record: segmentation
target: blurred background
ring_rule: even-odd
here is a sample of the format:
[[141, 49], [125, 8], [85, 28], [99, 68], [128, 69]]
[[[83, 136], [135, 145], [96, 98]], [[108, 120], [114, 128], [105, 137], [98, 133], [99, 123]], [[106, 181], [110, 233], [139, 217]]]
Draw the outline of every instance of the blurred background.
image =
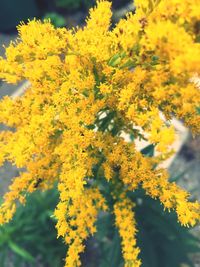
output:
[[[25, 21], [34, 17], [39, 18], [51, 18], [51, 19], [55, 26], [74, 26], [80, 24], [84, 22], [85, 15], [90, 7], [94, 5], [95, 0], [27, 0], [19, 0], [15, 1], [11, 0], [1, 0], [0, 3], [1, 16], [0, 17], [0, 31], [8, 33], [9, 32], [14, 32], [16, 27], [21, 21]], [[113, 0], [113, 9], [118, 9], [125, 6], [131, 2], [130, 0]]]
[[[30, 196], [25, 207], [20, 207], [11, 223], [0, 227], [0, 267], [29, 267], [33, 266], [42, 267], [60, 267], [64, 265], [64, 260], [66, 248], [61, 239], [57, 239], [56, 229], [54, 228], [55, 222], [51, 216], [58, 200], [58, 194], [54, 188], [51, 191], [43, 193], [37, 192]], [[164, 212], [162, 206], [155, 201], [145, 196], [144, 192], [139, 190], [132, 194], [131, 198], [137, 203], [136, 214], [138, 225], [138, 244], [141, 249], [142, 267], [184, 267], [189, 266], [200, 267], [200, 228], [196, 227], [191, 230], [181, 227], [177, 223], [176, 215], [173, 213]], [[16, 26], [22, 21], [26, 21], [33, 18], [44, 19], [50, 18], [55, 27], [70, 27], [83, 24], [89, 8], [94, 5], [96, 0], [0, 0], [0, 56], [4, 56], [4, 49], [2, 45], [6, 46], [17, 37]], [[100, 214], [97, 225], [98, 233], [87, 242], [86, 254], [82, 255], [83, 266], [88, 267], [119, 267], [123, 266], [123, 262], [120, 250], [120, 240], [117, 232], [113, 227], [114, 224], [112, 216], [105, 214]], [[180, 145], [177, 150], [177, 154], [170, 166], [168, 167], [171, 175], [171, 181], [175, 181], [192, 193], [192, 198], [200, 200], [200, 137], [195, 138], [184, 128], [183, 133], [180, 137]], [[7, 190], [12, 178], [18, 175], [18, 170], [7, 161], [0, 169], [0, 199]], [[113, 23], [115, 23], [129, 11], [134, 9], [132, 1], [126, 0], [113, 0]], [[17, 92], [23, 88], [24, 84], [10, 85], [0, 81], [0, 98], [6, 95], [11, 95]], [[153, 152], [152, 147], [148, 147], [143, 153], [152, 154]], [[0, 130], [4, 130], [4, 125], [0, 125]]]

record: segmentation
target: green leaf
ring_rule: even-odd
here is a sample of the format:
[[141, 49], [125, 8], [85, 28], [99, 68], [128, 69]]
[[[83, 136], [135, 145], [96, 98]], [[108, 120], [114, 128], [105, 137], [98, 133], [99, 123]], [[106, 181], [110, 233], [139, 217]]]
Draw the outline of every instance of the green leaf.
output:
[[151, 64], [152, 66], [160, 64], [159, 63], [159, 57], [155, 55], [153, 57], [152, 55], [152, 59], [151, 57], [152, 61]]
[[110, 262], [110, 266], [119, 266], [119, 265], [121, 261], [121, 244], [119, 235], [116, 229], [115, 232], [113, 242], [113, 244], [110, 251], [109, 256]]
[[141, 150], [141, 153], [146, 156], [149, 157], [153, 157], [154, 155], [155, 145], [151, 144], [147, 146]]
[[170, 182], [177, 182], [188, 172], [189, 168], [186, 169], [174, 176], [171, 176], [169, 179]]
[[197, 110], [198, 115], [200, 115], [200, 107], [196, 107], [196, 112]]
[[154, 247], [154, 241], [151, 236], [148, 232], [148, 230], [147, 230], [142, 227], [138, 227], [138, 231], [140, 231], [138, 234], [138, 243], [142, 243], [138, 246], [142, 248], [141, 249], [140, 257], [142, 258], [142, 266], [145, 267], [159, 267], [157, 261], [157, 253]]
[[9, 246], [12, 251], [20, 256], [26, 260], [28, 260], [30, 262], [34, 262], [34, 259], [32, 255], [24, 249], [18, 246], [18, 245], [11, 241], [9, 241]]
[[122, 65], [121, 64], [120, 69], [126, 68], [130, 69], [136, 67], [136, 63], [133, 61], [129, 59], [129, 60]]
[[58, 27], [62, 27], [66, 25], [66, 21], [64, 17], [63, 16], [58, 14], [54, 12], [50, 12], [52, 13], [47, 13], [44, 18], [44, 20], [49, 19], [50, 19], [50, 20], [54, 26]]
[[118, 64], [120, 63], [121, 59], [120, 53], [117, 54], [112, 57], [111, 58], [108, 62], [108, 65], [114, 67]]

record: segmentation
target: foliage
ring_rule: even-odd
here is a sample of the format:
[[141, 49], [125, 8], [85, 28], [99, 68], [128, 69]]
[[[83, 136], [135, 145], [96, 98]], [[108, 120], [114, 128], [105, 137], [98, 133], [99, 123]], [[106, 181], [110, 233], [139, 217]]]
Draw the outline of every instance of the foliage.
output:
[[[170, 147], [175, 137], [174, 129], [171, 123], [172, 116], [179, 118], [197, 134], [200, 130], [200, 116], [197, 111], [200, 100], [200, 92], [190, 78], [199, 71], [200, 55], [200, 45], [197, 41], [195, 26], [199, 19], [199, 8], [197, 0], [140, 0], [135, 1], [136, 13], [130, 13], [111, 30], [111, 2], [98, 0], [96, 8], [90, 10], [85, 27], [68, 30], [64, 28], [55, 29], [49, 21], [42, 22], [34, 20], [18, 26], [19, 40], [6, 48], [6, 58], [0, 60], [0, 77], [12, 83], [26, 79], [30, 81], [30, 86], [22, 96], [15, 99], [5, 97], [0, 103], [0, 121], [8, 126], [13, 127], [16, 131], [5, 131], [0, 134], [1, 164], [7, 159], [17, 166], [26, 170], [14, 179], [0, 209], [0, 223], [3, 224], [11, 220], [16, 210], [17, 202], [25, 203], [27, 194], [39, 189], [46, 190], [56, 183], [59, 194], [59, 202], [54, 212], [58, 236], [62, 236], [68, 248], [65, 267], [81, 266], [80, 255], [84, 250], [86, 239], [96, 232], [96, 223], [99, 213], [107, 212], [114, 216], [114, 222], [119, 234], [125, 267], [139, 267], [142, 261], [138, 258], [140, 251], [136, 243], [137, 221], [135, 214], [138, 204], [132, 201], [131, 192], [141, 188], [152, 198], [162, 203], [164, 209], [176, 212], [178, 220], [183, 226], [193, 226], [200, 222], [200, 204], [196, 201], [190, 201], [188, 193], [173, 182], [169, 181], [167, 170], [162, 169], [159, 164], [172, 153]], [[149, 148], [140, 152], [135, 145], [136, 139], [149, 141]], [[150, 153], [152, 147], [157, 154]]]
[[57, 234], [55, 228], [55, 221], [52, 217], [54, 208], [58, 199], [58, 193], [54, 190], [49, 190], [51, 191], [40, 193], [36, 192], [27, 198], [26, 206], [20, 206], [17, 211], [11, 222], [0, 227], [0, 266], [10, 266], [11, 263], [14, 267], [18, 267], [26, 266], [22, 264], [29, 263], [29, 267], [39, 265], [41, 262], [44, 266], [55, 267], [62, 266], [65, 253], [65, 246], [61, 240], [57, 238]]
[[[26, 206], [20, 206], [11, 222], [0, 227], [0, 266], [4, 267], [10, 265], [17, 267], [21, 267], [28, 263], [30, 267], [40, 264], [40, 266], [61, 267], [63, 258], [65, 253], [65, 245], [61, 241], [56, 239], [56, 233], [52, 216], [54, 208], [58, 200], [58, 195], [57, 190], [53, 189], [46, 192], [36, 192], [29, 196], [27, 200]], [[133, 202], [138, 204], [135, 209], [135, 214], [138, 225], [138, 231], [137, 242], [141, 250], [140, 256], [142, 260], [142, 267], [177, 267], [184, 263], [193, 266], [188, 254], [195, 253], [200, 251], [200, 241], [190, 234], [189, 229], [182, 227], [177, 223], [177, 219], [174, 212], [168, 213], [163, 211], [163, 207], [156, 201], [145, 195], [144, 191], [140, 189], [135, 192], [129, 193]], [[97, 223], [97, 233], [95, 233], [94, 238], [87, 243], [88, 248], [82, 256], [83, 266], [88, 267], [108, 267], [113, 266], [118, 267], [123, 266], [123, 259], [121, 254], [120, 239], [116, 228], [114, 226], [114, 216], [108, 213], [101, 213], [98, 218]]]
[[[186, 227], [181, 227], [177, 222], [177, 218], [175, 212], [165, 212], [162, 206], [156, 201], [147, 196], [143, 190], [140, 189], [128, 194], [134, 202], [138, 204], [135, 209], [135, 215], [138, 227], [137, 242], [138, 245], [141, 249], [140, 257], [142, 261], [142, 267], [179, 267], [183, 264], [193, 267], [194, 266], [189, 256], [193, 253], [199, 253], [200, 249], [200, 240], [193, 236]], [[121, 254], [121, 249], [119, 244], [120, 238], [116, 228], [113, 228], [114, 216], [107, 214], [102, 214], [97, 223], [97, 238], [100, 252], [99, 257], [101, 259], [99, 264], [93, 266], [104, 267], [114, 266], [118, 267], [123, 266], [123, 258]]]
[[94, 0], [74, 0], [76, 1], [72, 0], [56, 0], [55, 2], [58, 7], [67, 8], [65, 9], [73, 10], [81, 8], [82, 6], [86, 8], [88, 8], [94, 4]]
[[50, 19], [51, 23], [56, 27], [62, 27], [66, 25], [66, 21], [64, 17], [63, 16], [56, 13], [50, 12], [52, 13], [46, 13], [44, 19]]

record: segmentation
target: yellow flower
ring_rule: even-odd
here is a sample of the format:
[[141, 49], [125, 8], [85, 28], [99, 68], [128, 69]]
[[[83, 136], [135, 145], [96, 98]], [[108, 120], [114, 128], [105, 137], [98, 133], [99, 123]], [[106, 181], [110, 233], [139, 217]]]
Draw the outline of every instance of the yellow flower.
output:
[[122, 240], [122, 251], [125, 262], [125, 267], [131, 266], [135, 266], [139, 267], [141, 265], [141, 261], [138, 259], [138, 255], [140, 251], [136, 246], [136, 242], [135, 238], [137, 230], [136, 231], [135, 225], [136, 223], [134, 217], [133, 209], [134, 205], [133, 204], [129, 199], [123, 198], [122, 202], [117, 202], [114, 207], [115, 221], [116, 225], [119, 230], [119, 233]]
[[[121, 238], [122, 252], [125, 262], [125, 267], [136, 267], [142, 265], [138, 258], [139, 250], [136, 245], [136, 223], [133, 210], [134, 206], [127, 196], [127, 192], [136, 190], [140, 185], [149, 196], [161, 202], [165, 208], [176, 211], [180, 224], [190, 226], [200, 222], [200, 203], [189, 201], [189, 194], [174, 183], [169, 183], [167, 171], [155, 167], [155, 163], [162, 161], [171, 153], [170, 146], [173, 142], [175, 133], [171, 121], [172, 115], [180, 119], [196, 133], [200, 133], [200, 116], [197, 111], [200, 103], [200, 90], [190, 80], [194, 73], [199, 74], [200, 56], [199, 32], [196, 28], [200, 13], [198, 0], [138, 0], [134, 2], [137, 11], [129, 13], [114, 26], [111, 25], [111, 2], [100, 0], [90, 11], [84, 27], [68, 30], [64, 28], [57, 29], [48, 21], [43, 22], [34, 20], [18, 25], [19, 37], [16, 42], [12, 42], [6, 50], [6, 58], [0, 58], [0, 78], [12, 84], [24, 80], [29, 80], [30, 86], [23, 95], [14, 99], [7, 96], [0, 101], [0, 122], [10, 127], [0, 134], [0, 164], [7, 160], [26, 171], [21, 173], [13, 181], [4, 197], [4, 201], [0, 208], [0, 224], [8, 222], [15, 213], [17, 202], [24, 203], [27, 194], [39, 190], [47, 190], [57, 183], [60, 199], [54, 213], [57, 220], [56, 228], [59, 236], [63, 237], [68, 247], [65, 266], [70, 267], [81, 266], [80, 255], [84, 250], [84, 241], [97, 230], [95, 223], [100, 211], [109, 211], [107, 201], [112, 198], [116, 225]], [[139, 138], [146, 140], [155, 146], [155, 149], [163, 153], [160, 157], [147, 157], [137, 150], [134, 141]], [[104, 190], [105, 178], [111, 190], [108, 200]], [[128, 137], [126, 141], [121, 135]]]

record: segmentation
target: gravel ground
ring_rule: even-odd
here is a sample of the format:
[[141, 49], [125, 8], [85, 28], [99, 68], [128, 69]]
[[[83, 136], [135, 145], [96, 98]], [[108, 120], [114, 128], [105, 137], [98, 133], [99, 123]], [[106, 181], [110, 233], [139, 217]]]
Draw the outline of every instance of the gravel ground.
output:
[[176, 176], [180, 174], [181, 176], [179, 181], [180, 185], [191, 192], [192, 196], [200, 201], [200, 137], [198, 137], [194, 138], [190, 135], [186, 142], [179, 153], [176, 157], [169, 169], [172, 176], [172, 177]]
[[[0, 196], [2, 196], [6, 191], [12, 177], [14, 177], [18, 175], [18, 170], [13, 166], [9, 163], [7, 162], [3, 165], [5, 166], [0, 167]], [[1, 81], [0, 82], [0, 98], [1, 98], [6, 95], [10, 95], [16, 90], [19, 85], [15, 85], [7, 84]], [[4, 55], [4, 51], [3, 44], [7, 46], [10, 42], [10, 41], [15, 39], [16, 35], [8, 35], [0, 34], [0, 56], [2, 56]], [[0, 124], [0, 131], [4, 129], [5, 128], [4, 126]]]
[[[180, 174], [180, 178], [177, 182], [181, 185], [180, 186], [184, 188], [190, 192], [192, 196], [192, 199], [200, 201], [200, 136], [193, 138], [191, 134], [176, 157], [169, 169], [170, 172], [172, 177], [176, 177]], [[200, 252], [193, 255], [191, 256], [193, 261], [195, 265], [195, 267], [200, 267]], [[196, 226], [192, 231], [195, 236], [199, 238], [200, 238], [200, 226]]]

